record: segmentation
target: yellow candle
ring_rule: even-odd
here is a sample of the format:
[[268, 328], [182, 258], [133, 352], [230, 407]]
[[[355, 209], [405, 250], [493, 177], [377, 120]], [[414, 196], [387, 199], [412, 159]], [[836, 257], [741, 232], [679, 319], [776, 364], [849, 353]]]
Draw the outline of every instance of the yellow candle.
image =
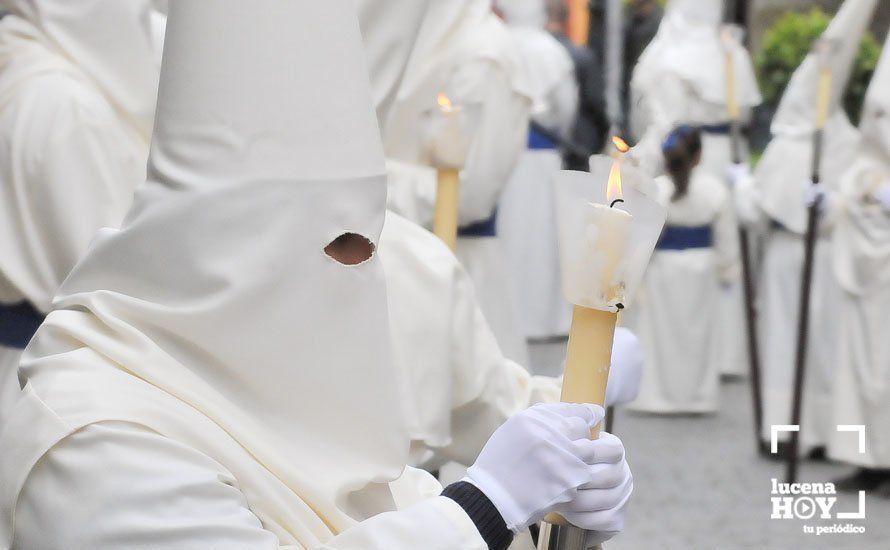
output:
[[[561, 401], [568, 403], [575, 403], [605, 405], [605, 397], [611, 363], [611, 355], [618, 314], [575, 305], [569, 337]], [[564, 526], [569, 524], [560, 514], [550, 514], [544, 520], [549, 523]], [[591, 439], [599, 439], [601, 424], [591, 429]]]
[[457, 241], [458, 217], [459, 191], [460, 183], [459, 170], [455, 168], [438, 168], [438, 182], [433, 227], [433, 232], [449, 246], [451, 250], [455, 250]]
[[821, 129], [825, 128], [830, 109], [830, 105], [832, 97], [832, 73], [829, 67], [823, 67], [820, 72], [819, 85], [819, 93], [817, 111], [817, 129]]
[[734, 50], [740, 40], [737, 36], [737, 29], [731, 25], [727, 25], [722, 28], [721, 39], [725, 56], [727, 92], [727, 101], [728, 113], [731, 121], [737, 122], [741, 119], [740, 110], [737, 97], [736, 78]]
[[730, 120], [733, 121], [738, 121], [741, 119], [737, 96], [736, 85], [736, 75], [734, 65], [734, 56], [731, 50], [727, 48], [726, 56], [727, 78], [727, 102]]
[[[611, 362], [613, 340], [619, 314], [575, 305], [569, 337], [561, 401], [569, 403], [586, 403], [604, 406], [607, 385]], [[599, 426], [592, 433], [593, 439], [599, 436]]]
[[431, 165], [436, 168], [438, 173], [437, 190], [433, 224], [433, 232], [443, 240], [453, 251], [456, 247], [458, 227], [460, 172], [467, 159], [469, 142], [467, 114], [461, 106], [455, 106], [445, 94], [440, 93], [437, 99], [438, 106], [429, 113], [427, 124], [427, 144]]

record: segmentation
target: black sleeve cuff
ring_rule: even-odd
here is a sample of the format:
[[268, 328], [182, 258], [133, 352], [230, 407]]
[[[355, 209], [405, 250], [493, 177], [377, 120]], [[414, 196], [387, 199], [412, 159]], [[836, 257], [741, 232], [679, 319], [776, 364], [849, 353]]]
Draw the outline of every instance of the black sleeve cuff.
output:
[[465, 482], [457, 482], [446, 487], [441, 495], [448, 498], [460, 505], [474, 523], [483, 539], [491, 550], [507, 550], [513, 540], [513, 534], [508, 528], [503, 518], [495, 506], [484, 493], [471, 483]]

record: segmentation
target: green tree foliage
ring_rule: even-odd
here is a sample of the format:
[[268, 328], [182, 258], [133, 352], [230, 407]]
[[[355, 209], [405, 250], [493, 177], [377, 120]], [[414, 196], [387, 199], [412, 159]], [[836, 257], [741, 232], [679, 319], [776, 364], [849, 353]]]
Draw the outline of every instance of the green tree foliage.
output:
[[[780, 18], [765, 34], [762, 47], [755, 60], [758, 75], [765, 102], [774, 105], [778, 103], [793, 73], [802, 62], [811, 48], [813, 43], [828, 27], [831, 18], [817, 7], [807, 13], [789, 12]], [[854, 123], [858, 121], [867, 88], [879, 59], [881, 48], [871, 33], [867, 33], [862, 43], [856, 62], [852, 78], [844, 99], [844, 106]]]

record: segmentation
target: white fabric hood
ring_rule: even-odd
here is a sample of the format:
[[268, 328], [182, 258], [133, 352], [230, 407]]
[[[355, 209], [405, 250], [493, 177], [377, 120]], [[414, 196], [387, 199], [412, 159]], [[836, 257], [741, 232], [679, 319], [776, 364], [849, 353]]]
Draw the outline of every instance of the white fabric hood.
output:
[[886, 213], [880, 205], [864, 199], [865, 195], [872, 193], [883, 185], [890, 185], [890, 96], [890, 36], [888, 36], [883, 52], [867, 92], [860, 128], [862, 136], [862, 146], [855, 163], [846, 172], [841, 182], [840, 190], [843, 198], [844, 208], [835, 236], [834, 260], [838, 280], [846, 291], [861, 297], [873, 297], [880, 294], [890, 283], [890, 222]]
[[[816, 128], [816, 114], [819, 84], [819, 59], [812, 52], [794, 74], [784, 94], [772, 126], [773, 137], [757, 167], [755, 177], [761, 196], [761, 207], [770, 216], [792, 232], [803, 234], [806, 227], [807, 212], [801, 196], [800, 185], [811, 177], [813, 153], [813, 134]], [[833, 90], [829, 115], [824, 132], [821, 178], [823, 183], [831, 189], [837, 189], [844, 173], [853, 164], [860, 142], [859, 132], [853, 127], [841, 105], [841, 99], [850, 77], [854, 60], [862, 38], [877, 4], [876, 0], [846, 0], [821, 38], [837, 41], [839, 48], [830, 60], [833, 77]]]
[[[379, 122], [386, 121], [402, 80], [407, 64], [415, 48], [415, 42], [427, 37], [419, 33], [424, 16], [429, 10], [431, 0], [358, 0], [360, 25], [362, 30], [372, 80], [372, 84]], [[446, 4], [450, 6], [461, 5], [460, 0], [434, 0], [438, 4]]]
[[[403, 101], [417, 93], [418, 89], [432, 77], [431, 73], [445, 69], [448, 73], [455, 71], [453, 66], [456, 51], [466, 52], [465, 57], [487, 58], [501, 64], [510, 64], [508, 73], [512, 75], [511, 85], [518, 93], [529, 95], [528, 86], [524, 73], [520, 68], [517, 56], [503, 54], [503, 43], [486, 36], [480, 36], [479, 32], [491, 16], [491, 0], [430, 0], [424, 14], [422, 26], [405, 72], [405, 77], [398, 90], [398, 99]], [[382, 79], [378, 71], [372, 71], [374, 85]], [[391, 121], [382, 118], [385, 131]], [[447, 81], [450, 74], [444, 74], [438, 78]], [[435, 97], [431, 97], [430, 101], [435, 101]]]
[[883, 155], [890, 161], [890, 35], [885, 42], [882, 54], [868, 89], [860, 125], [860, 129], [866, 145]]
[[724, 0], [669, 0], [665, 12], [668, 17], [679, 17], [691, 24], [714, 27], [720, 25], [723, 19], [725, 9]]
[[[829, 61], [833, 79], [830, 113], [834, 113], [840, 109], [844, 91], [851, 77], [855, 60], [864, 34], [868, 27], [877, 6], [877, 0], [846, 0], [821, 38], [835, 43], [837, 48]], [[815, 131], [816, 116], [819, 88], [820, 60], [817, 54], [810, 53], [792, 77], [783, 95], [777, 112], [772, 123], [772, 133], [779, 134], [806, 135]]]
[[152, 18], [154, 7], [152, 0], [92, 0], [88, 2], [77, 2], [69, 0], [2, 0], [0, 4], [13, 14], [31, 23], [43, 38], [46, 46], [71, 60], [101, 89], [115, 107], [147, 139], [150, 134], [154, 111], [158, 81], [157, 63], [159, 59]]
[[[728, 99], [725, 46], [720, 36], [724, 5], [723, 0], [670, 0], [656, 36], [643, 53], [634, 71], [633, 86], [648, 93], [657, 94], [660, 77], [667, 73], [676, 74], [691, 86], [704, 101], [719, 105], [725, 105]], [[733, 55], [737, 99], [741, 108], [749, 108], [760, 104], [762, 100], [750, 57], [741, 44], [733, 44]]]
[[[400, 475], [407, 460], [408, 442], [389, 347], [388, 320], [383, 273], [376, 256], [356, 266], [344, 266], [325, 254], [325, 246], [348, 231], [377, 242], [382, 225], [385, 201], [384, 161], [356, 14], [352, 3], [279, 0], [190, 0], [171, 4], [149, 173], [121, 230], [104, 232], [64, 285], [25, 362], [24, 373], [41, 392], [40, 371], [52, 381], [54, 356], [65, 356], [74, 340], [109, 359], [133, 386], [157, 388], [219, 426], [257, 462], [247, 468], [271, 472], [307, 504], [306, 511], [336, 533], [391, 503], [386, 484]], [[248, 500], [257, 489], [241, 478]], [[280, 522], [304, 519], [277, 515]]]
[[544, 0], [497, 0], [497, 7], [502, 11], [505, 21], [512, 26], [536, 28], [537, 29], [544, 29], [547, 22], [546, 8]]

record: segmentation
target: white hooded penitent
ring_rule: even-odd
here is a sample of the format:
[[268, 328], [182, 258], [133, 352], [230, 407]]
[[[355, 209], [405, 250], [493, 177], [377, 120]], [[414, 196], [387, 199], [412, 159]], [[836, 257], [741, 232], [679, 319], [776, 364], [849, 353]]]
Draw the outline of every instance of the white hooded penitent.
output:
[[153, 40], [152, 13], [155, 9], [153, 0], [95, 0], [87, 3], [62, 0], [3, 0], [1, 4], [13, 14], [30, 23], [44, 40], [44, 44], [72, 62], [106, 95], [120, 115], [126, 118], [147, 140], [150, 134], [154, 112], [158, 75], [159, 53]]
[[438, 95], [443, 92], [454, 104], [479, 113], [460, 178], [458, 221], [460, 228], [456, 254], [472, 277], [484, 313], [506, 356], [522, 364], [528, 364], [527, 346], [520, 329], [512, 282], [500, 243], [496, 236], [495, 211], [499, 197], [525, 145], [531, 96], [515, 45], [505, 26], [492, 11], [490, 0], [431, 1], [395, 101], [381, 122], [389, 179], [388, 207], [418, 224], [430, 227], [433, 217], [437, 186], [436, 170], [427, 165], [423, 139], [419, 139], [427, 122], [424, 113], [436, 108]]
[[700, 125], [705, 128], [702, 167], [722, 180], [727, 165], [731, 162], [729, 134], [723, 130], [728, 118], [727, 59], [732, 54], [736, 99], [743, 122], [749, 117], [751, 109], [762, 102], [750, 56], [740, 43], [731, 43], [729, 53], [721, 37], [724, 0], [670, 0], [656, 36], [644, 51], [634, 70], [631, 85], [631, 133], [640, 141], [631, 153], [646, 170], [656, 175], [662, 172], [661, 143], [674, 127], [681, 124]]
[[0, 300], [7, 302], [26, 300], [44, 313], [61, 282], [85, 250], [95, 231], [104, 226], [117, 227], [130, 204], [134, 186], [142, 180], [155, 103], [161, 53], [153, 40], [151, 0], [100, 0], [86, 3], [63, 0], [4, 0], [0, 5], [11, 12], [0, 24], [0, 132], [8, 145], [0, 150], [3, 183], [0, 187]]
[[118, 227], [131, 203], [135, 186], [143, 181], [160, 64], [160, 51], [153, 39], [153, 13], [150, 0], [95, 0], [87, 3], [64, 0], [2, 0], [0, 10], [9, 11], [0, 24], [0, 252], [0, 419], [12, 399], [5, 390], [15, 390], [14, 374], [21, 351], [48, 310], [54, 294], [101, 227]]
[[[773, 124], [773, 137], [755, 171], [755, 189], [760, 208], [773, 225], [767, 237], [758, 294], [761, 302], [760, 328], [762, 356], [764, 429], [761, 436], [765, 441], [770, 437], [769, 426], [787, 424], [791, 421], [793, 370], [797, 329], [807, 213], [804, 190], [810, 188], [821, 71], [819, 54], [812, 52], [804, 61], [790, 81]], [[853, 163], [861, 140], [842, 107], [842, 97], [849, 81], [856, 53], [877, 5], [877, 0], [846, 0], [821, 38], [834, 46], [833, 55], [826, 61], [833, 82], [827, 121], [823, 133], [819, 185], [828, 192], [819, 221], [819, 238], [815, 245], [808, 349], [800, 440], [804, 452], [814, 446], [823, 445], [834, 428], [830, 416], [839, 329], [840, 290], [832, 270], [832, 245], [828, 237], [833, 229], [836, 209], [830, 197], [838, 189], [843, 175]]]
[[890, 347], [888, 343], [886, 314], [890, 305], [890, 93], [890, 38], [887, 39], [881, 58], [868, 90], [860, 125], [863, 141], [855, 162], [842, 179], [840, 190], [841, 209], [834, 237], [834, 271], [844, 292], [839, 313], [841, 319], [838, 369], [834, 384], [834, 413], [831, 424], [865, 425], [865, 452], [861, 452], [857, 439], [849, 433], [832, 433], [829, 440], [829, 453], [834, 458], [866, 468], [890, 468], [890, 418], [887, 414], [887, 405], [890, 400]]
[[560, 281], [553, 188], [550, 182], [563, 165], [562, 154], [557, 143], [546, 132], [562, 138], [570, 136], [575, 128], [579, 96], [574, 64], [568, 49], [546, 30], [544, 0], [499, 0], [497, 4], [503, 13], [523, 65], [532, 95], [532, 126], [527, 144], [501, 196], [498, 214], [498, 229], [510, 271], [513, 275], [523, 334], [526, 338], [548, 338], [567, 335], [571, 319], [571, 309], [564, 300]]
[[[810, 178], [813, 153], [812, 138], [816, 128], [820, 73], [822, 68], [818, 53], [812, 51], [794, 73], [783, 95], [772, 124], [773, 137], [757, 167], [755, 179], [761, 199], [760, 204], [767, 215], [794, 233], [803, 234], [806, 223], [806, 206], [801, 199], [801, 184]], [[828, 65], [832, 80], [832, 90], [827, 124], [824, 130], [823, 151], [821, 169], [822, 183], [830, 189], [836, 188], [843, 172], [849, 167], [858, 144], [858, 136], [842, 107], [843, 96], [851, 77], [856, 57], [862, 40], [878, 4], [877, 0], [846, 0], [820, 39], [831, 43], [833, 48]]]
[[[12, 543], [12, 516], [19, 496], [44, 453], [79, 430], [114, 421], [134, 422], [210, 457], [235, 477], [251, 511], [283, 546], [316, 547], [365, 518], [419, 498], [416, 482], [397, 492], [388, 484], [404, 472], [408, 440], [389, 351], [384, 279], [376, 256], [355, 258], [356, 265], [342, 265], [325, 251], [342, 245], [344, 233], [376, 243], [382, 226], [386, 191], [382, 151], [355, 12], [349, 3], [216, 0], [194, 0], [172, 3], [149, 174], [121, 231], [105, 230], [61, 290], [52, 312], [27, 352], [20, 375], [28, 384], [4, 433], [0, 470], [5, 482], [0, 490], [0, 547]], [[452, 528], [436, 535], [445, 547], [472, 546], [479, 534], [455, 504], [435, 499]], [[81, 526], [60, 521], [47, 536], [62, 541]], [[17, 536], [46, 528], [18, 514]], [[352, 534], [353, 547], [386, 547], [359, 534]], [[113, 509], [103, 530], [114, 529]]]

